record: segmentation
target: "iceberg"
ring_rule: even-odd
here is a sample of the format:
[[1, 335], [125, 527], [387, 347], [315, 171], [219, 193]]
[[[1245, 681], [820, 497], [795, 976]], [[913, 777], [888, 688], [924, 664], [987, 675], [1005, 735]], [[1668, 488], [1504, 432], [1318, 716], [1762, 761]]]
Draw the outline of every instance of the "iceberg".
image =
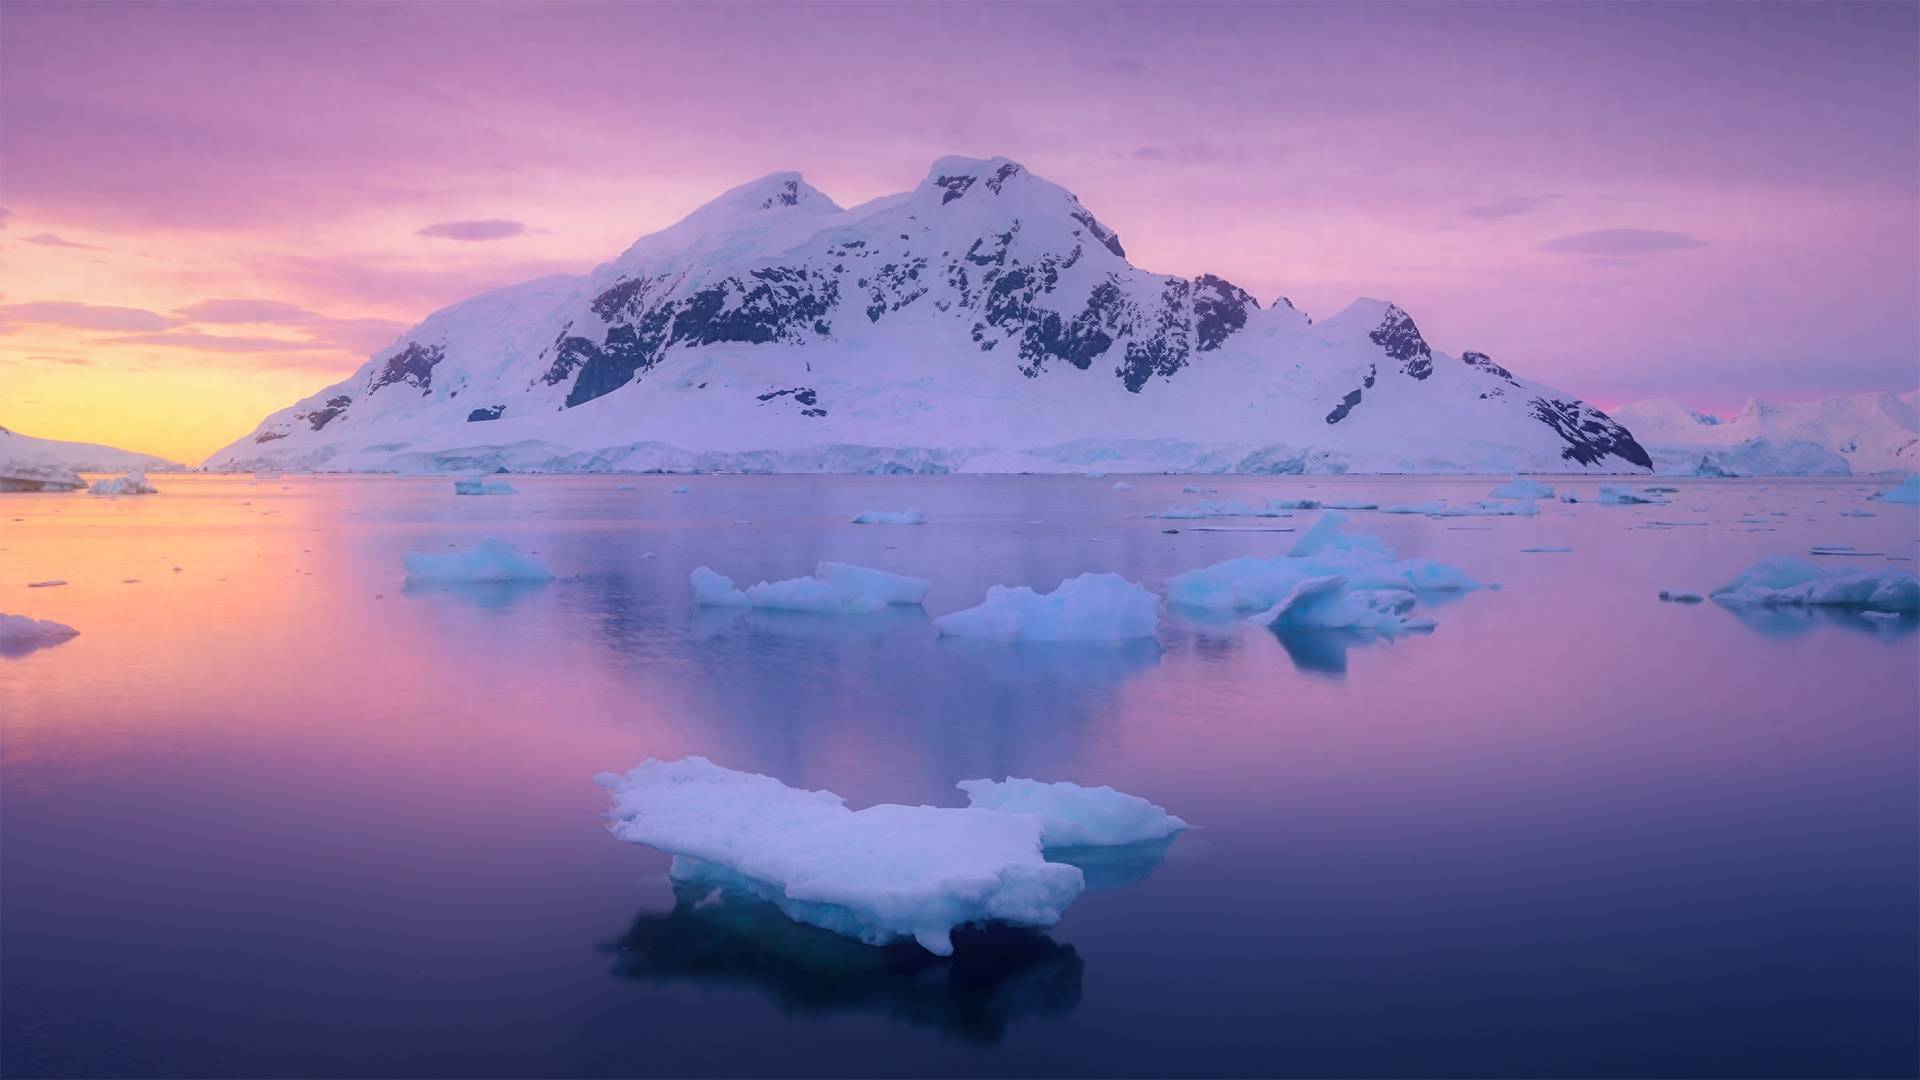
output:
[[1177, 575], [1168, 584], [1168, 601], [1178, 606], [1215, 613], [1258, 612], [1247, 621], [1277, 629], [1343, 630], [1389, 634], [1433, 627], [1431, 620], [1409, 616], [1421, 593], [1469, 591], [1484, 586], [1457, 567], [1425, 559], [1394, 560], [1394, 553], [1375, 537], [1341, 532], [1346, 516], [1330, 512], [1299, 538], [1288, 555], [1275, 557], [1244, 556]]
[[453, 482], [456, 495], [496, 495], [517, 494], [518, 490], [508, 482], [490, 477], [482, 478], [458, 479]]
[[1294, 629], [1372, 631], [1392, 634], [1406, 627], [1406, 615], [1416, 603], [1417, 596], [1409, 589], [1351, 590], [1348, 577], [1338, 574], [1307, 578], [1297, 582], [1286, 597], [1269, 609], [1248, 619], [1252, 623], [1280, 630]]
[[121, 476], [99, 480], [93, 483], [89, 489], [90, 493], [97, 496], [142, 495], [158, 493], [156, 488], [150, 485], [144, 471], [134, 471]]
[[970, 806], [1006, 813], [1036, 815], [1042, 820], [1042, 843], [1046, 848], [1131, 845], [1165, 839], [1189, 827], [1186, 822], [1143, 798], [1118, 791], [1109, 786], [1089, 787], [1066, 781], [1046, 783], [1030, 779], [1008, 777], [1001, 781], [982, 779], [961, 781], [957, 786], [967, 794]]
[[473, 547], [445, 554], [407, 553], [404, 557], [407, 584], [456, 584], [477, 583], [544, 582], [554, 579], [554, 573], [539, 559], [521, 553], [510, 544], [494, 537], [486, 537]]
[[988, 810], [881, 804], [854, 811], [837, 794], [791, 788], [768, 776], [730, 770], [697, 756], [669, 762], [650, 759], [624, 775], [604, 773], [594, 778], [611, 795], [610, 830], [620, 839], [672, 854], [671, 878], [741, 890], [778, 906], [789, 918], [877, 945], [911, 938], [936, 955], [952, 955], [952, 931], [969, 923], [993, 921], [1040, 928], [1053, 925], [1085, 887], [1080, 869], [1042, 858], [1045, 817]]
[[1890, 567], [1878, 570], [1827, 569], [1799, 556], [1779, 555], [1765, 558], [1742, 571], [1731, 581], [1713, 590], [1711, 597], [1720, 604], [1838, 606], [1893, 613], [1920, 612], [1920, 579], [1910, 572]]
[[853, 524], [919, 525], [927, 523], [925, 515], [919, 510], [910, 507], [902, 511], [868, 510], [862, 512], [852, 519]]
[[1907, 477], [1894, 487], [1873, 497], [1878, 500], [1891, 503], [1920, 504], [1920, 474], [1914, 474]]
[[1115, 641], [1155, 637], [1161, 601], [1155, 594], [1115, 573], [1087, 573], [1064, 581], [1052, 592], [1041, 594], [1026, 586], [992, 586], [981, 605], [939, 617], [933, 622], [941, 634], [1004, 641]]
[[[1642, 504], [1665, 505], [1667, 500], [1649, 492], [1637, 492], [1625, 486], [1600, 484], [1597, 502], [1602, 505], [1631, 505]], [[1575, 501], [1570, 498], [1566, 501]]]
[[1546, 499], [1554, 497], [1554, 490], [1551, 486], [1523, 476], [1495, 487], [1490, 493], [1492, 498], [1515, 499]]
[[814, 576], [773, 582], [761, 582], [744, 590], [736, 589], [731, 579], [704, 566], [697, 567], [690, 575], [697, 602], [702, 606], [728, 606], [834, 614], [854, 614], [878, 611], [892, 605], [920, 605], [931, 585], [925, 580], [845, 563], [823, 561], [817, 564]]
[[0, 613], [0, 646], [12, 646], [33, 645], [67, 639], [78, 635], [78, 631], [69, 626], [50, 620], [41, 620], [22, 615]]

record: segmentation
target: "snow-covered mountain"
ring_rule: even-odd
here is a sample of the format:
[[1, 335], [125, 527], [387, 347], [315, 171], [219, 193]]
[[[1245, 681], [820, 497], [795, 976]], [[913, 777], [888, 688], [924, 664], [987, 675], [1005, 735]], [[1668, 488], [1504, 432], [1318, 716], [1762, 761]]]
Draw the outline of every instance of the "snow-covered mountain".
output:
[[[1900, 395], [1882, 392], [1837, 396], [1779, 405], [1750, 400], [1737, 415], [1723, 419], [1690, 411], [1674, 401], [1662, 399], [1619, 406], [1610, 415], [1631, 429], [1652, 454], [1661, 472], [1690, 472], [1699, 461], [1717, 462], [1736, 450], [1740, 456], [1755, 457], [1754, 451], [1801, 445], [1796, 457], [1780, 460], [1774, 468], [1754, 471], [1834, 473], [1836, 463], [1844, 463], [1850, 473], [1912, 472], [1920, 468], [1920, 412], [1915, 409], [1916, 392]], [[1825, 452], [1823, 456], [1807, 452], [1813, 447]]]
[[478, 296], [433, 314], [345, 380], [268, 417], [254, 432], [210, 457], [210, 467], [418, 471], [503, 467], [519, 470], [965, 471], [1170, 470], [1266, 472], [1642, 471], [1651, 461], [1625, 428], [1571, 395], [1523, 379], [1480, 352], [1437, 353], [1404, 310], [1366, 298], [1317, 323], [1283, 298], [1265, 305], [1224, 278], [1159, 276], [1130, 265], [1119, 237], [1068, 192], [1006, 159], [942, 158], [914, 190], [845, 210], [794, 173], [778, 173], [734, 189], [583, 277], [549, 277]]
[[86, 486], [78, 474], [83, 472], [178, 471], [183, 467], [158, 457], [96, 444], [35, 438], [0, 427], [0, 491], [37, 490], [70, 490]]

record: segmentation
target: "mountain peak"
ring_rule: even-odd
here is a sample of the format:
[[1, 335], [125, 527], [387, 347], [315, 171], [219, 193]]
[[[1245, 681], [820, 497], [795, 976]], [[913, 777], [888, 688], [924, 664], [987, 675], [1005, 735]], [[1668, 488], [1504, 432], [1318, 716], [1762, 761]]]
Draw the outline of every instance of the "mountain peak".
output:
[[688, 218], [704, 218], [773, 212], [835, 213], [842, 209], [833, 200], [806, 182], [798, 171], [775, 172], [730, 189], [693, 212]]

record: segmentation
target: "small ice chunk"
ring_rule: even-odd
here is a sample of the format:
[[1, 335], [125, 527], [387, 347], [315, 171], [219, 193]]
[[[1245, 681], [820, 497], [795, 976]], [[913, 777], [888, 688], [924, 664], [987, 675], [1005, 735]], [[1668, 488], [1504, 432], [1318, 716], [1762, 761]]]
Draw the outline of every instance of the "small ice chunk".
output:
[[94, 482], [89, 489], [90, 493], [97, 496], [142, 495], [158, 493], [156, 488], [150, 485], [144, 471], [133, 471], [118, 477], [108, 478]]
[[1572, 552], [1573, 548], [1567, 546], [1545, 545], [1523, 547], [1519, 550], [1523, 553], [1565, 553]]
[[1319, 504], [1321, 508], [1329, 510], [1376, 510], [1380, 507], [1376, 501], [1362, 500], [1322, 500]]
[[1111, 786], [1087, 787], [1068, 781], [1045, 783], [1030, 779], [1009, 777], [1001, 781], [978, 779], [961, 781], [957, 786], [968, 795], [970, 806], [1007, 813], [1036, 815], [1043, 820], [1042, 843], [1047, 848], [1127, 845], [1164, 839], [1188, 828], [1186, 822], [1145, 799], [1115, 790]]
[[41, 620], [22, 615], [0, 613], [0, 646], [35, 644], [66, 639], [77, 635], [78, 631], [69, 626], [50, 620]]
[[1725, 604], [1842, 606], [1893, 612], [1920, 612], [1920, 579], [1910, 572], [1890, 567], [1875, 571], [1844, 568], [1828, 569], [1799, 556], [1781, 555], [1765, 558], [1742, 571], [1736, 578], [1711, 592], [1715, 601]]
[[1079, 868], [1046, 860], [1042, 857], [1043, 816], [983, 809], [879, 804], [854, 812], [833, 792], [793, 789], [770, 777], [726, 769], [698, 756], [675, 761], [649, 760], [624, 775], [604, 773], [594, 778], [611, 795], [610, 829], [617, 838], [672, 854], [672, 878], [735, 887], [773, 903], [792, 919], [877, 945], [911, 938], [939, 956], [952, 954], [952, 929], [967, 923], [993, 921], [1036, 927], [1052, 926], [1085, 887]]
[[631, 484], [617, 484], [615, 490], [619, 492], [631, 492], [637, 490], [637, 485]]
[[1182, 493], [1197, 494], [1205, 493], [1207, 489], [1203, 485], [1190, 484], [1182, 486]]
[[926, 516], [919, 510], [910, 507], [900, 511], [876, 510], [867, 510], [860, 513], [851, 521], [855, 524], [920, 525], [926, 523]]
[[544, 582], [554, 579], [554, 573], [537, 558], [522, 554], [512, 545], [495, 537], [486, 537], [473, 547], [445, 554], [426, 554], [410, 552], [405, 555], [406, 579], [409, 584], [438, 583], [477, 583]]
[[1495, 487], [1489, 494], [1493, 498], [1516, 499], [1548, 499], [1554, 497], [1554, 488], [1531, 478], [1521, 477]]
[[1686, 604], [1703, 603], [1704, 597], [1696, 592], [1663, 589], [1658, 592], [1658, 598], [1663, 601]]
[[980, 605], [939, 617], [933, 622], [941, 634], [1006, 641], [1062, 641], [1127, 640], [1155, 636], [1161, 600], [1146, 589], [1114, 573], [1087, 573], [1064, 581], [1050, 593], [1039, 593], [1026, 586], [993, 585]]
[[677, 485], [670, 489], [670, 493], [682, 494], [690, 492], [690, 488], [686, 485]]
[[1269, 509], [1296, 510], [1307, 510], [1320, 509], [1322, 504], [1318, 500], [1304, 498], [1294, 499], [1279, 499], [1269, 498], [1264, 502]]
[[1128, 491], [1133, 490], [1133, 485], [1125, 481], [1118, 481], [1112, 485], [1112, 490], [1117, 491]]
[[1911, 474], [1894, 487], [1875, 496], [1877, 500], [1893, 503], [1920, 504], [1920, 474]]

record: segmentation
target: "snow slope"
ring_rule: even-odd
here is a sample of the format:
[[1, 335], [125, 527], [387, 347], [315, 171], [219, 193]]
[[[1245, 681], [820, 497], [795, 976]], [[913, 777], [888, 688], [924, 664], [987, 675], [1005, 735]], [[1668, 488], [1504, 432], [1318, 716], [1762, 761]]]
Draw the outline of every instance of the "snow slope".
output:
[[1436, 353], [1404, 310], [1367, 298], [1316, 322], [1282, 298], [1266, 305], [1219, 276], [1169, 277], [1130, 265], [1118, 236], [1067, 191], [1004, 159], [941, 158], [914, 190], [844, 210], [793, 172], [739, 186], [583, 277], [549, 277], [475, 297], [431, 315], [347, 379], [274, 414], [207, 462], [218, 469], [402, 470], [975, 472], [1129, 470], [1274, 472], [1643, 471], [1651, 462], [1627, 430], [1572, 396], [1521, 378], [1481, 353]]
[[182, 466], [157, 457], [95, 444], [44, 439], [28, 436], [0, 427], [0, 491], [27, 489], [76, 490], [85, 485], [76, 474], [82, 472], [111, 472], [180, 471]]
[[[1697, 473], [1703, 460], [1726, 472], [1831, 475], [1834, 454], [1856, 475], [1920, 470], [1920, 414], [1915, 407], [1916, 394], [1896, 395], [1884, 392], [1837, 396], [1781, 405], [1752, 400], [1734, 417], [1722, 419], [1690, 411], [1668, 399], [1621, 405], [1609, 415], [1630, 428], [1654, 458], [1660, 473]], [[1824, 456], [1793, 444], [1806, 444], [1828, 453]]]

